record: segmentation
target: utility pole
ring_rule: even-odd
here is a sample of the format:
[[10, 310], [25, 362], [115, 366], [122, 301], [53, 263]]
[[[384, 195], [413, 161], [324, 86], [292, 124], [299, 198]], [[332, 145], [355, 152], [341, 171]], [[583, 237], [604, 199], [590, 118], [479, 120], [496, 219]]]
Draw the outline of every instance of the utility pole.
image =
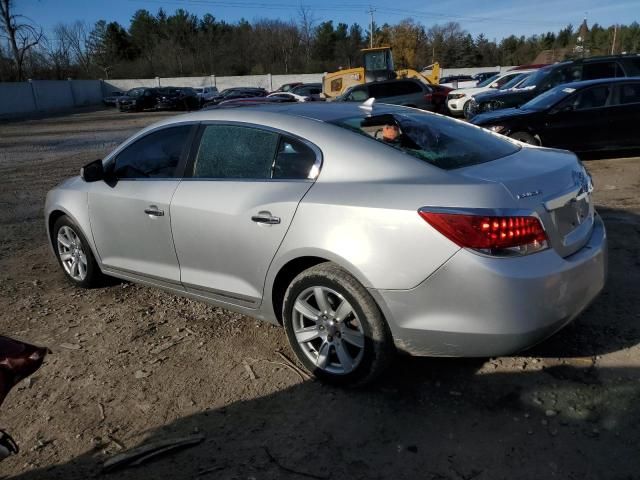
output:
[[374, 40], [373, 42], [374, 32], [374, 19], [373, 15], [376, 10], [372, 7], [371, 6], [367, 13], [369, 13], [371, 18], [370, 23], [370, 48], [373, 48]]
[[612, 44], [611, 49], [611, 55], [613, 55], [614, 54], [615, 46], [617, 31], [617, 24], [615, 24], [614, 27], [614, 32]]

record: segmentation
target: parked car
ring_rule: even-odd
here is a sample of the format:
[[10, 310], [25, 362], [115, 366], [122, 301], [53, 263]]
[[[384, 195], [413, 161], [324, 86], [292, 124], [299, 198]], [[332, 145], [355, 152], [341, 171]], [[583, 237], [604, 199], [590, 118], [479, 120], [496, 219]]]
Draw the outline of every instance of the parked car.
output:
[[349, 88], [340, 96], [334, 100], [338, 102], [362, 102], [370, 98], [386, 103], [413, 107], [438, 112], [443, 111], [447, 94], [452, 90], [441, 85], [428, 85], [416, 79], [397, 79], [358, 85]]
[[103, 98], [103, 104], [106, 106], [116, 106], [117, 100], [121, 97], [125, 95], [125, 93], [123, 92], [117, 91], [113, 91], [108, 95], [104, 97]]
[[572, 61], [559, 63], [539, 69], [532, 75], [516, 90], [501, 92], [487, 92], [475, 95], [469, 106], [470, 117], [488, 111], [521, 106], [537, 96], [558, 85], [577, 81], [604, 78], [626, 77], [640, 75], [640, 55], [618, 55], [614, 56], [593, 57]]
[[[385, 369], [396, 349], [417, 355], [486, 357], [511, 353], [543, 340], [579, 315], [604, 286], [606, 269], [606, 237], [604, 225], [594, 209], [590, 177], [573, 153], [528, 146], [444, 116], [398, 106], [331, 102], [265, 105], [203, 111], [163, 120], [135, 134], [103, 159], [85, 165], [80, 176], [66, 180], [48, 193], [44, 210], [51, 247], [68, 281], [81, 288], [98, 284], [103, 274], [151, 285], [283, 326], [300, 363], [321, 379], [340, 384], [364, 384]], [[414, 144], [376, 139], [376, 133], [387, 125]]]
[[474, 74], [471, 76], [473, 80], [475, 80], [478, 84], [485, 81], [486, 80], [499, 74], [501, 72], [497, 71], [491, 71], [487, 72], [482, 72]]
[[201, 87], [193, 87], [196, 92], [201, 104], [202, 105], [213, 98], [213, 97], [219, 93], [217, 87], [213, 86], [205, 86]]
[[558, 86], [551, 89], [518, 108], [504, 109], [478, 115], [472, 119], [472, 123], [526, 143], [550, 147], [567, 149], [577, 152], [603, 150], [616, 150], [628, 148], [640, 148], [640, 137], [636, 128], [640, 123], [640, 78], [603, 79], [578, 82]]
[[214, 108], [245, 106], [274, 103], [294, 103], [298, 102], [291, 96], [280, 96], [278, 93], [264, 97], [256, 97], [236, 98], [223, 101], [215, 105], [206, 107], [207, 109]]
[[151, 88], [141, 87], [129, 90], [125, 96], [117, 98], [117, 105], [120, 111], [124, 112], [137, 111], [141, 111], [155, 108], [158, 95], [158, 88]]
[[301, 82], [293, 82], [289, 83], [286, 83], [280, 86], [278, 89], [270, 93], [288, 92], [292, 89], [299, 86], [304, 84]]
[[289, 92], [298, 95], [305, 97], [318, 97], [322, 92], [322, 83], [308, 83], [304, 84], [301, 84], [292, 88], [291, 88]]
[[205, 106], [211, 106], [216, 105], [223, 101], [228, 100], [241, 98], [264, 97], [269, 93], [264, 88], [244, 87], [233, 87], [224, 90], [217, 95], [213, 96], [209, 101], [205, 103]]
[[292, 102], [303, 102], [312, 100], [312, 98], [308, 96], [304, 96], [300, 95], [290, 92], [279, 92], [275, 93], [268, 94], [266, 98], [273, 99], [279, 99], [285, 102], [287, 101]]
[[450, 113], [454, 116], [462, 116], [469, 117], [469, 108], [472, 97], [483, 92], [494, 90], [499, 90], [503, 88], [509, 88], [514, 85], [510, 83], [516, 79], [516, 83], [520, 80], [524, 79], [524, 75], [528, 72], [532, 72], [534, 70], [524, 71], [508, 71], [489, 78], [479, 83], [476, 87], [470, 88], [462, 88], [449, 92], [447, 99], [447, 107]]
[[439, 85], [449, 87], [453, 89], [464, 88], [474, 88], [477, 84], [479, 82], [470, 75], [452, 75], [440, 78]]
[[168, 110], [195, 110], [201, 107], [200, 100], [195, 89], [188, 87], [165, 87], [159, 89], [156, 106], [157, 109]]

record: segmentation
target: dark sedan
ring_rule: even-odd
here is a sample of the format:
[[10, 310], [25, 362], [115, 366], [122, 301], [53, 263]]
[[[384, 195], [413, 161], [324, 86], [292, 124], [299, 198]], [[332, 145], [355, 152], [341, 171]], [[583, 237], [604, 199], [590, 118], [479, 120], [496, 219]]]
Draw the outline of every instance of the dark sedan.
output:
[[117, 103], [119, 110], [124, 112], [137, 111], [142, 111], [148, 109], [155, 108], [158, 95], [158, 88], [149, 88], [141, 87], [129, 90], [125, 96], [118, 98]]
[[265, 89], [253, 87], [234, 87], [223, 90], [220, 94], [215, 96], [209, 101], [205, 103], [205, 107], [216, 105], [224, 101], [228, 100], [244, 98], [265, 97], [269, 94]]
[[577, 82], [558, 86], [537, 97], [519, 108], [504, 109], [477, 115], [470, 122], [493, 131], [530, 144], [567, 149], [578, 152], [640, 148], [640, 137], [637, 133], [637, 126], [640, 122], [640, 77], [628, 78], [606, 79]]
[[195, 110], [200, 108], [200, 99], [195, 89], [187, 87], [166, 87], [158, 90], [158, 96], [156, 106], [156, 108], [166, 110]]

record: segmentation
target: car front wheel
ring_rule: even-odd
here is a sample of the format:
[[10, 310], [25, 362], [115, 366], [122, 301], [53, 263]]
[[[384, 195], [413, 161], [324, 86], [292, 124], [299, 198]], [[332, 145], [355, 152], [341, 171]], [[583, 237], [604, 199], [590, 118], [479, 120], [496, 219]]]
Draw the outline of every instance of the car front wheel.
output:
[[393, 356], [394, 350], [391, 334], [380, 310], [368, 291], [350, 274], [335, 264], [329, 262], [317, 265], [302, 272], [292, 281], [285, 294], [283, 310], [284, 323], [289, 341], [300, 362], [319, 379], [334, 384], [354, 386], [360, 386], [370, 382], [383, 372]]
[[75, 285], [84, 288], [90, 288], [99, 285], [104, 278], [88, 244], [86, 239], [77, 225], [67, 216], [62, 216], [55, 222], [52, 233], [52, 238], [55, 252], [59, 262], [68, 280]]
[[541, 144], [537, 136], [531, 135], [530, 133], [521, 131], [519, 132], [515, 132], [510, 135], [510, 137], [521, 142], [526, 143], [532, 145], [540, 146]]

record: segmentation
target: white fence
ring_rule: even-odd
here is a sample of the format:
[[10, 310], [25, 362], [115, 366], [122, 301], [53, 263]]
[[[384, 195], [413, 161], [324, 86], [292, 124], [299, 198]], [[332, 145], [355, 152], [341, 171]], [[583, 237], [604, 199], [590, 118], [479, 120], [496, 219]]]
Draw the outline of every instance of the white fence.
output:
[[[184, 86], [196, 87], [201, 86], [215, 86], [220, 90], [232, 87], [261, 87], [271, 91], [286, 83], [297, 82], [321, 82], [323, 73], [310, 74], [229, 76], [219, 77], [214, 75], [199, 77], [189, 77], [138, 79], [93, 80], [36, 80], [25, 82], [14, 82], [0, 83], [0, 118], [22, 117], [33, 114], [67, 110], [76, 107], [100, 104], [103, 97], [115, 91], [124, 91], [137, 87]], [[513, 67], [496, 67], [441, 69], [441, 76], [461, 74], [471, 74], [489, 71], [504, 71]]]

